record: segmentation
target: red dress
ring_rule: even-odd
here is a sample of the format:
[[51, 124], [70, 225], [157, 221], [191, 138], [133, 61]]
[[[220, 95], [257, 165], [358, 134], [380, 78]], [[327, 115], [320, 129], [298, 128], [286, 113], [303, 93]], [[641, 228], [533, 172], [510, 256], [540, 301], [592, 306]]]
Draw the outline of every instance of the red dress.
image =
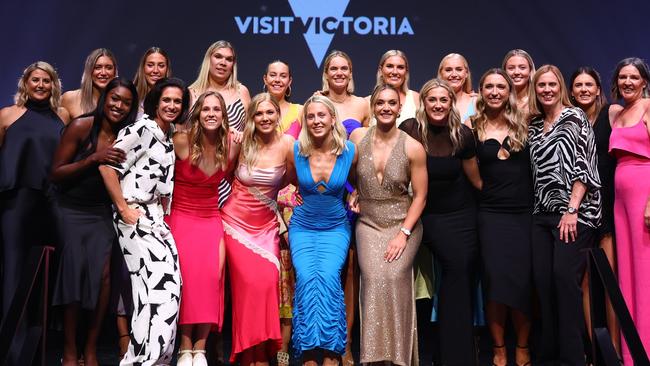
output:
[[182, 285], [179, 324], [194, 324], [205, 323], [214, 324], [220, 331], [223, 322], [224, 302], [224, 284], [223, 267], [224, 259], [220, 255], [220, 248], [223, 244], [224, 232], [218, 202], [218, 186], [224, 175], [224, 171], [219, 170], [209, 177], [199, 168], [191, 164], [189, 158], [184, 160], [176, 159], [175, 168], [175, 184], [170, 215], [166, 219], [176, 243], [179, 257]]

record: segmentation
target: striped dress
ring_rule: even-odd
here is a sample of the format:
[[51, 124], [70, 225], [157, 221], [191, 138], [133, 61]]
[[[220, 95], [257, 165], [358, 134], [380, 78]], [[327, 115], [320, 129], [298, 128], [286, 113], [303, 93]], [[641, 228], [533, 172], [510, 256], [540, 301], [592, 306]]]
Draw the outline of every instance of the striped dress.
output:
[[[237, 99], [237, 100], [227, 106], [226, 110], [228, 118], [229, 123], [229, 127], [234, 130], [242, 132], [244, 128], [245, 124], [245, 120], [246, 114], [244, 106], [241, 99]], [[227, 180], [223, 179], [220, 183], [218, 188], [219, 194], [219, 207], [223, 207], [227, 199], [230, 195], [231, 191], [231, 186]]]

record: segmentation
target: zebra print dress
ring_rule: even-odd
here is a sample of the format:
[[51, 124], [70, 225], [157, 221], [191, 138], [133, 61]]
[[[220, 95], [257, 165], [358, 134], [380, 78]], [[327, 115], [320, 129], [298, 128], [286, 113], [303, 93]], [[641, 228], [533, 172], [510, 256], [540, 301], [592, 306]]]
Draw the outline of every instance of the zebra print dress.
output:
[[540, 116], [533, 119], [529, 126], [529, 141], [535, 192], [534, 214], [543, 213], [554, 213], [563, 214], [567, 209], [570, 199], [573, 183], [579, 180], [587, 186], [587, 190], [578, 210], [578, 221], [590, 227], [595, 228], [599, 226], [601, 217], [601, 183], [597, 168], [597, 164], [595, 138], [593, 130], [582, 110], [574, 107], [568, 107], [563, 109], [559, 117], [553, 124], [548, 132], [544, 132], [544, 118]]
[[[240, 98], [236, 100], [236, 101], [227, 106], [226, 110], [228, 118], [230, 128], [242, 132], [245, 125], [245, 119], [246, 115], [244, 106]], [[218, 188], [219, 194], [219, 207], [223, 207], [227, 199], [231, 193], [231, 186], [229, 182], [224, 178], [220, 183]]]

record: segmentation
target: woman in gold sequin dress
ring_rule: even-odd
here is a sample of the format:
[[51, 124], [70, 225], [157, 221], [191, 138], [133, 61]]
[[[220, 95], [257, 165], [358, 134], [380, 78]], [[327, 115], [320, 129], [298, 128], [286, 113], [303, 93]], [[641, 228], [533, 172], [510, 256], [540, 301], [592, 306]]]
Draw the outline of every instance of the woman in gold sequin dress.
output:
[[[353, 194], [350, 208], [360, 213], [356, 229], [357, 250], [361, 273], [360, 284], [361, 346], [360, 363], [366, 363], [387, 361], [393, 364], [409, 366], [418, 364], [413, 264], [422, 236], [422, 226], [419, 219], [426, 203], [427, 187], [426, 154], [421, 144], [396, 127], [396, 120], [401, 107], [399, 92], [391, 85], [383, 85], [375, 89], [370, 101], [377, 123], [375, 127], [356, 129], [350, 139], [358, 146], [360, 159], [356, 170], [358, 181], [358, 201]], [[409, 182], [413, 188], [413, 199], [408, 194]]]

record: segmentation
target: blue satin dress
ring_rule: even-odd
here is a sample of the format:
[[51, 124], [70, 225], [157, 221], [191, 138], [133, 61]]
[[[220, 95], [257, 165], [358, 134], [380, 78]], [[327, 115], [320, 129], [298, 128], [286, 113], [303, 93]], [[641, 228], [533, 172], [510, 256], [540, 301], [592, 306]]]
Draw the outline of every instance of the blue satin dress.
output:
[[314, 349], [324, 349], [339, 354], [344, 354], [346, 342], [346, 324], [344, 298], [341, 280], [341, 273], [349, 248], [351, 233], [351, 227], [347, 217], [343, 198], [346, 191], [345, 185], [355, 153], [355, 145], [347, 141], [345, 150], [338, 156], [328, 181], [314, 182], [308, 159], [299, 153], [298, 141], [294, 146], [295, 163], [300, 192], [303, 199], [303, 204], [295, 208], [289, 228], [289, 237], [292, 259], [296, 276], [296, 283], [293, 313], [293, 330], [292, 341], [296, 356], [300, 357], [303, 351]]

